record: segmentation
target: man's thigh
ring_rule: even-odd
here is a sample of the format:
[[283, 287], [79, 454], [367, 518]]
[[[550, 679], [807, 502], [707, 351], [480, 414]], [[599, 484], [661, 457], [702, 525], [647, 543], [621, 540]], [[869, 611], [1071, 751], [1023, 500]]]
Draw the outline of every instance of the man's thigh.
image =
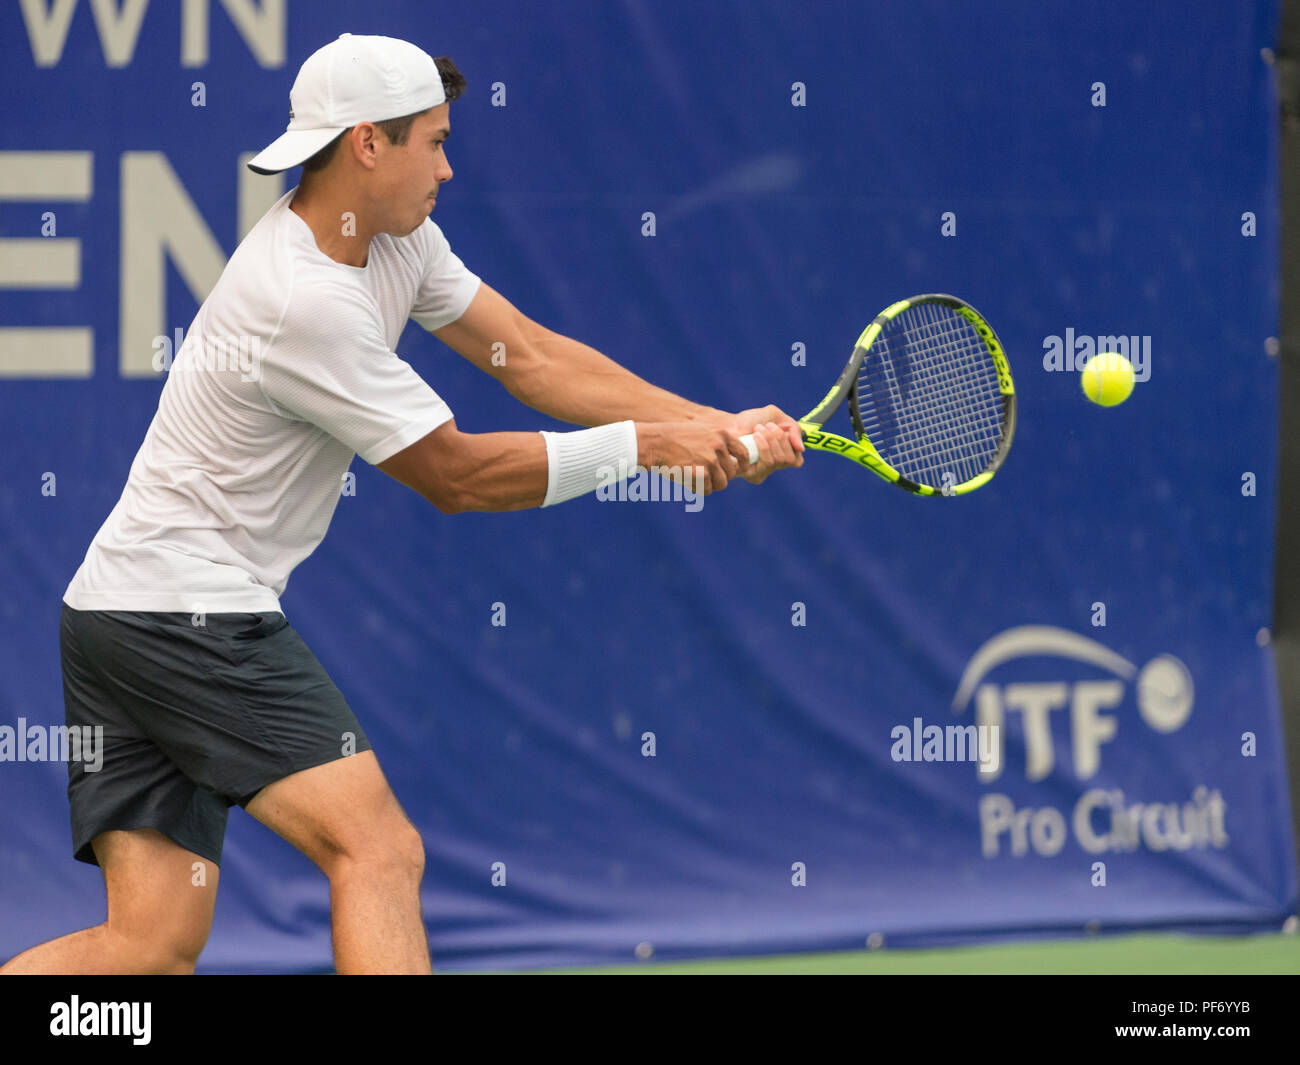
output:
[[361, 858], [389, 853], [407, 854], [422, 850], [417, 831], [406, 816], [389, 785], [372, 750], [366, 751], [292, 774], [263, 788], [245, 807], [247, 812], [276, 832], [327, 871], [339, 858]]
[[162, 956], [197, 958], [206, 941], [211, 928], [219, 877], [219, 867], [196, 853], [184, 849], [153, 828], [105, 831], [93, 839], [94, 852], [104, 876], [108, 901], [108, 930], [136, 944], [151, 946]]

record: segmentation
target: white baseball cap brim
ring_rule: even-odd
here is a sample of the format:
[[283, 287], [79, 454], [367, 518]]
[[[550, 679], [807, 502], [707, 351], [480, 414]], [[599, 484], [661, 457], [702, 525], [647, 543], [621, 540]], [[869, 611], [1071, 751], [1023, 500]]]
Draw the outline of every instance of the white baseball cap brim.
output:
[[279, 173], [298, 165], [318, 152], [349, 127], [302, 130], [287, 130], [246, 164], [254, 172], [265, 175]]

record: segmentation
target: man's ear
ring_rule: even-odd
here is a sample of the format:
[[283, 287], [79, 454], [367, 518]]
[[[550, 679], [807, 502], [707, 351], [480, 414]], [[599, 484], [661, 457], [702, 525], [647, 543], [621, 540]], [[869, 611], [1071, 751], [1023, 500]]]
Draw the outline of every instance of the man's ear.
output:
[[372, 122], [359, 123], [350, 130], [348, 136], [350, 146], [354, 157], [360, 164], [368, 169], [373, 169], [376, 163], [378, 130]]

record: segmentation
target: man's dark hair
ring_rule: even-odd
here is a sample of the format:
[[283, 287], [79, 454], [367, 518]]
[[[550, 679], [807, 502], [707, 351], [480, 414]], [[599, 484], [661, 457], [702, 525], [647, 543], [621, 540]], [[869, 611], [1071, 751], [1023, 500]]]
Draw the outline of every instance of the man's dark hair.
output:
[[[440, 76], [447, 102], [454, 101], [462, 94], [466, 86], [466, 80], [450, 57], [442, 56], [434, 60]], [[406, 144], [413, 121], [424, 111], [375, 123], [383, 132], [391, 144], [401, 146]], [[350, 132], [350, 128], [341, 133], [324, 147], [302, 163], [303, 172], [315, 172], [321, 170], [331, 161], [343, 137]]]

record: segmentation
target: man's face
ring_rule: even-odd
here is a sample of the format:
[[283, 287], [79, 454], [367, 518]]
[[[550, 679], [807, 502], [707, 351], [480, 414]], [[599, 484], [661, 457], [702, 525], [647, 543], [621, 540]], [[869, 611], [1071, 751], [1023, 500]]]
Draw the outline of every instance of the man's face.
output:
[[418, 228], [432, 211], [441, 184], [452, 179], [453, 172], [448, 162], [443, 142], [449, 134], [449, 102], [444, 103], [414, 118], [406, 143], [402, 145], [390, 144], [382, 131], [377, 131], [375, 141], [378, 157], [375, 172], [375, 206], [381, 221], [380, 231], [403, 237]]

